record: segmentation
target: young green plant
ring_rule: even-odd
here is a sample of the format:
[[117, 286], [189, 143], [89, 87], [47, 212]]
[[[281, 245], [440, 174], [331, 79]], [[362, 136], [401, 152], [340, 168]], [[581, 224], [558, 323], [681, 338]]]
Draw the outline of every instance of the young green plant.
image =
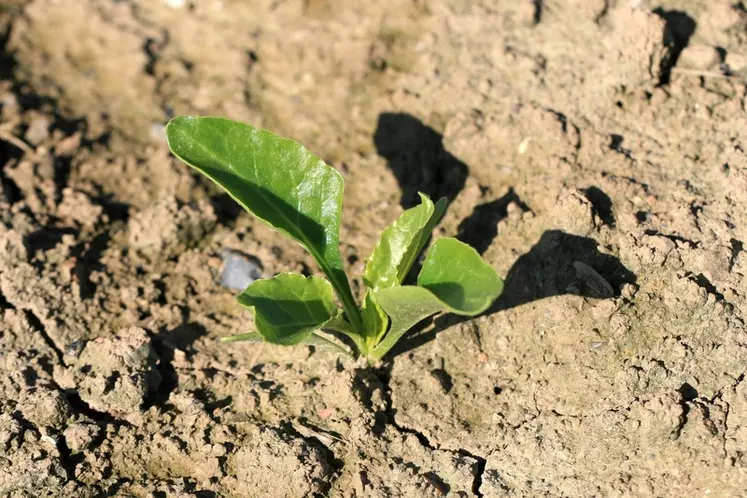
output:
[[[366, 290], [360, 307], [352, 293], [339, 250], [339, 235], [344, 181], [339, 173], [298, 143], [239, 122], [213, 117], [176, 117], [166, 127], [169, 148], [177, 157], [215, 182], [246, 210], [271, 227], [296, 241], [309, 252], [327, 278], [284, 272], [272, 278], [255, 281], [238, 296], [238, 303], [254, 310], [256, 331], [227, 338], [228, 342], [242, 340], [285, 345], [307, 344], [347, 351], [327, 330], [345, 335], [354, 343], [359, 353], [370, 361], [378, 361], [418, 322], [436, 313], [446, 311], [471, 317], [485, 311], [501, 293], [503, 284], [493, 268], [486, 264], [473, 248], [453, 238], [441, 238], [432, 245], [425, 259], [415, 285], [402, 285], [447, 206], [444, 198], [435, 203], [421, 193], [421, 204], [405, 211], [382, 234], [366, 265], [363, 277]], [[334, 297], [335, 292], [343, 309], [338, 309]]]

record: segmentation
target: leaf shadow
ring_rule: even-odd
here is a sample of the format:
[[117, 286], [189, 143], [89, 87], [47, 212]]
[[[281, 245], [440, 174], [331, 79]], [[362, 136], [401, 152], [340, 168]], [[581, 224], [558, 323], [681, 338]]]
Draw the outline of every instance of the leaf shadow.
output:
[[421, 203], [417, 192], [423, 192], [435, 200], [445, 196], [450, 203], [464, 187], [468, 173], [468, 166], [444, 149], [442, 135], [410, 114], [385, 112], [379, 115], [377, 126], [373, 139], [378, 155], [386, 159], [402, 190], [400, 205], [406, 209]]
[[476, 206], [471, 214], [460, 223], [458, 228], [457, 239], [475, 248], [481, 255], [486, 251], [497, 234], [497, 227], [499, 222], [508, 216], [508, 206], [513, 203], [525, 212], [530, 211], [529, 207], [519, 198], [513, 188], [509, 188], [508, 192], [498, 199]]
[[685, 11], [675, 10], [665, 10], [661, 6], [651, 11], [665, 22], [665, 26], [663, 36], [663, 44], [668, 50], [660, 63], [660, 72], [659, 85], [665, 85], [670, 82], [672, 70], [676, 65], [679, 58], [684, 49], [688, 46], [691, 38], [695, 32], [697, 25], [696, 21]]
[[178, 388], [178, 374], [173, 364], [176, 350], [187, 352], [193, 350], [193, 344], [200, 338], [208, 334], [208, 330], [200, 323], [192, 321], [187, 321], [185, 316], [184, 322], [174, 328], [161, 330], [152, 336], [152, 345], [159, 359], [157, 367], [161, 380], [158, 390], [151, 392], [144, 402], [144, 409], [154, 406], [162, 407], [166, 405], [172, 392]]
[[[595, 299], [602, 299], [617, 296], [622, 285], [626, 283], [635, 283], [637, 277], [615, 257], [599, 251], [597, 242], [592, 238], [569, 234], [560, 230], [547, 230], [530, 250], [516, 260], [505, 278], [503, 292], [492, 306], [480, 316], [486, 316], [550, 297], [570, 294]], [[438, 334], [455, 325], [474, 318], [443, 314], [422, 322], [391, 350], [390, 358], [410, 351], [435, 339]], [[599, 286], [600, 278], [607, 282], [607, 286]], [[613, 295], [607, 295], [609, 287]]]

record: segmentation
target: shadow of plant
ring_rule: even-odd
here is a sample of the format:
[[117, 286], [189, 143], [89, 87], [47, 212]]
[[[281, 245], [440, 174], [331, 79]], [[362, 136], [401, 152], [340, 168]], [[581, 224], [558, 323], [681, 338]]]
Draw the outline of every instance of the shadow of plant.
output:
[[497, 224], [508, 216], [508, 206], [512, 203], [516, 204], [523, 211], [529, 211], [529, 207], [522, 201], [512, 188], [504, 195], [498, 199], [476, 206], [471, 215], [463, 220], [458, 227], [457, 239], [473, 247], [481, 254], [486, 251], [497, 234]]
[[[519, 257], [509, 271], [504, 281], [504, 290], [500, 297], [482, 316], [490, 315], [535, 301], [555, 296], [571, 294], [596, 299], [610, 298], [619, 295], [620, 286], [625, 283], [635, 283], [636, 277], [616, 257], [600, 252], [596, 241], [590, 238], [569, 234], [559, 230], [547, 230], [529, 252]], [[451, 314], [444, 314], [423, 323], [392, 350], [392, 356], [404, 353], [430, 342], [441, 332], [455, 325], [471, 319]], [[433, 323], [434, 327], [420, 333], [416, 333], [426, 328], [429, 323]]]
[[397, 179], [402, 191], [401, 206], [406, 209], [421, 203], [417, 192], [422, 192], [430, 196], [434, 201], [441, 197], [446, 197], [450, 203], [464, 187], [468, 172], [467, 166], [444, 149], [442, 142], [442, 135], [411, 115], [404, 113], [381, 113], [373, 139], [378, 154], [388, 161], [388, 165]]

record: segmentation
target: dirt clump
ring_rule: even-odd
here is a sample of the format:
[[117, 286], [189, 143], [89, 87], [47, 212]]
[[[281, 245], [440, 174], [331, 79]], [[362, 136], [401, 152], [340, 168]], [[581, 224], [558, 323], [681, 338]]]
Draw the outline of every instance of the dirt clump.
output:
[[133, 412], [140, 409], [149, 393], [157, 390], [161, 379], [156, 366], [158, 358], [151, 345], [150, 339], [145, 330], [135, 327], [119, 331], [114, 337], [93, 339], [82, 344], [75, 344], [68, 348], [68, 356], [74, 357], [67, 361], [69, 366], [56, 369], [54, 379], [63, 388], [74, 390], [82, 400], [95, 410], [116, 414]]
[[164, 258], [176, 256], [186, 248], [193, 247], [205, 238], [215, 226], [216, 218], [211, 206], [204, 202], [199, 202], [196, 206], [182, 205], [173, 197], [169, 197], [151, 207], [136, 214], [129, 220], [130, 244], [135, 248], [150, 252]]

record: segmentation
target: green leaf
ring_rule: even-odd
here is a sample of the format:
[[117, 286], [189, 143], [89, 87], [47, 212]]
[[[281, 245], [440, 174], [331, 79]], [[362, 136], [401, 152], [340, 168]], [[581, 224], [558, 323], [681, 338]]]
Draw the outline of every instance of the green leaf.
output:
[[349, 337], [354, 343], [359, 352], [365, 350], [365, 344], [363, 335], [353, 329], [349, 322], [345, 321], [341, 313], [324, 324], [324, 329], [330, 331], [341, 333]]
[[363, 320], [366, 344], [366, 349], [370, 350], [379, 342], [386, 332], [389, 324], [389, 318], [384, 311], [376, 302], [374, 296], [373, 291], [369, 289], [366, 293], [362, 309], [362, 316]]
[[391, 325], [389, 330], [382, 340], [374, 349], [370, 356], [376, 360], [381, 359], [400, 339], [411, 328], [422, 320], [445, 309], [444, 304], [432, 293], [425, 288], [414, 286], [398, 286], [379, 290], [375, 294], [378, 303], [390, 317]]
[[491, 305], [502, 291], [503, 283], [493, 268], [484, 262], [473, 248], [455, 239], [443, 238], [435, 242], [429, 253], [418, 277], [418, 286], [406, 286], [381, 289], [375, 292], [376, 301], [391, 318], [391, 328], [370, 356], [374, 359], [380, 359], [395, 345], [408, 330], [420, 321], [435, 313], [442, 311], [450, 311], [462, 315], [473, 316], [483, 312]]
[[312, 332], [323, 327], [327, 322], [336, 317], [338, 313], [333, 300], [333, 290], [328, 281], [320, 277], [305, 277], [297, 273], [282, 273], [270, 279], [256, 280], [236, 298], [242, 306], [255, 309], [255, 324], [258, 332], [265, 341], [273, 344], [290, 345], [300, 344], [308, 340]]
[[245, 209], [267, 224], [297, 241], [312, 255], [334, 286], [353, 325], [359, 328], [360, 316], [343, 267], [339, 249], [339, 233], [344, 179], [337, 172], [296, 142], [245, 124], [221, 118], [184, 116], [172, 119], [167, 126], [166, 133], [170, 149], [178, 158], [199, 171], [220, 186]]
[[427, 289], [433, 293], [446, 305], [446, 309], [456, 314], [473, 316], [483, 312], [493, 303], [503, 290], [503, 283], [493, 268], [483, 261], [475, 249], [454, 238], [442, 238], [434, 243], [424, 263], [417, 280], [418, 285]]
[[364, 283], [371, 289], [378, 289], [392, 287], [400, 284], [405, 278], [430, 236], [433, 229], [440, 219], [446, 207], [446, 199], [442, 198], [435, 204], [425, 195], [420, 192], [421, 204], [405, 211], [388, 227], [383, 232], [367, 263], [363, 276]]

